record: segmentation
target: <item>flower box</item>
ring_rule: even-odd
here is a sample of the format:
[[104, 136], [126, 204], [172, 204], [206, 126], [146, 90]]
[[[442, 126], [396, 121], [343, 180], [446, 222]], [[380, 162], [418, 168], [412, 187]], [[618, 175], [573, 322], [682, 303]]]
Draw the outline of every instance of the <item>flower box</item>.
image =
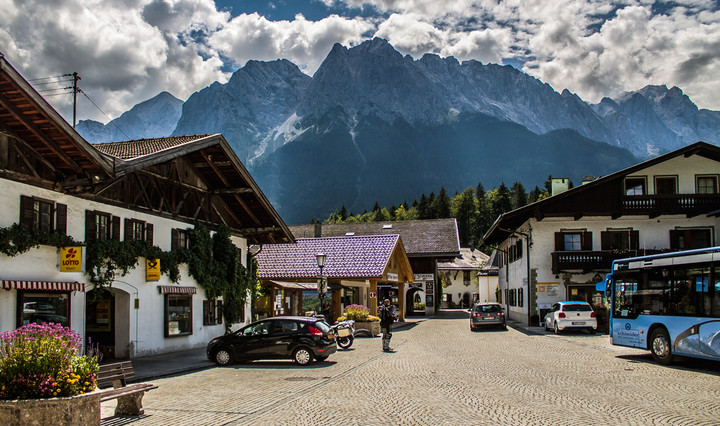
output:
[[100, 425], [100, 393], [96, 391], [71, 397], [18, 400], [0, 400], [0, 424], [5, 425], [68, 425]]
[[372, 337], [379, 335], [381, 331], [380, 323], [376, 321], [374, 322], [357, 322], [353, 323], [356, 330], [361, 329], [368, 330]]

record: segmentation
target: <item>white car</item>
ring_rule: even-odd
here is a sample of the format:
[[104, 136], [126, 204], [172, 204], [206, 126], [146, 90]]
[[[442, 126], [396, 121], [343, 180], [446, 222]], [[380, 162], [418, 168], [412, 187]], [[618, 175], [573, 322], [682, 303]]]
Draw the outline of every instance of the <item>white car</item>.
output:
[[553, 330], [556, 334], [569, 329], [582, 329], [594, 333], [597, 329], [597, 319], [594, 310], [587, 302], [573, 301], [556, 302], [544, 319], [544, 326], [546, 330]]

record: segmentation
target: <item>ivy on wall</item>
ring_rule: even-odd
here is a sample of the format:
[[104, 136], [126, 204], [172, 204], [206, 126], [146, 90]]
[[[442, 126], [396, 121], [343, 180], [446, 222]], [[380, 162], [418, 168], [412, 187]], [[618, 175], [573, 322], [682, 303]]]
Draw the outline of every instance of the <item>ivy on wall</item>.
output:
[[205, 226], [200, 225], [189, 232], [192, 251], [184, 249], [166, 252], [146, 241], [97, 240], [86, 244], [74, 240], [71, 236], [31, 229], [19, 224], [14, 224], [7, 228], [0, 228], [0, 253], [13, 257], [43, 245], [62, 247], [86, 245], [86, 273], [90, 282], [97, 288], [110, 287], [117, 276], [124, 276], [137, 266], [140, 258], [151, 259], [160, 259], [161, 272], [169, 277], [172, 282], [176, 283], [180, 281], [179, 264], [188, 264], [190, 274], [206, 292], [207, 299], [223, 298], [223, 314], [226, 325], [226, 331], [230, 331], [230, 326], [241, 319], [248, 295], [252, 297], [257, 290], [257, 280], [255, 260], [251, 259], [250, 271], [242, 265], [238, 248], [231, 241], [229, 228], [223, 225], [213, 236]]

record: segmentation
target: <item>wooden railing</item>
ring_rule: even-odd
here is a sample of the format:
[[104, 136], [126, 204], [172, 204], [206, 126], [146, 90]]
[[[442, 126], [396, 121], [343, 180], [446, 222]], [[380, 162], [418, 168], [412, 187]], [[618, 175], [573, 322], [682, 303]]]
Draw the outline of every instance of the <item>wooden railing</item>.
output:
[[575, 271], [580, 270], [584, 272], [596, 271], [601, 272], [610, 272], [611, 267], [613, 260], [632, 257], [663, 253], [671, 250], [650, 250], [640, 249], [642, 250], [612, 251], [564, 251], [552, 253], [552, 273], [556, 274], [568, 271]]
[[622, 213], [658, 215], [663, 214], [681, 214], [694, 215], [711, 212], [720, 209], [720, 194], [677, 194], [675, 195], [653, 195], [623, 196], [621, 200], [621, 205]]

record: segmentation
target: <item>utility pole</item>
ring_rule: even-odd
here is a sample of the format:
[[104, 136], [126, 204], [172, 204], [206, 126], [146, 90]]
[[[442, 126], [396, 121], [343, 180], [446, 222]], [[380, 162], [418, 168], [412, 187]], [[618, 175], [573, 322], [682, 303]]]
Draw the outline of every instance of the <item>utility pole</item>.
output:
[[73, 128], [77, 127], [76, 126], [76, 114], [77, 96], [78, 90], [79, 92], [78, 85], [78, 81], [81, 80], [81, 79], [76, 71], [72, 74], [73, 80], [73, 88], [72, 86], [73, 92]]

